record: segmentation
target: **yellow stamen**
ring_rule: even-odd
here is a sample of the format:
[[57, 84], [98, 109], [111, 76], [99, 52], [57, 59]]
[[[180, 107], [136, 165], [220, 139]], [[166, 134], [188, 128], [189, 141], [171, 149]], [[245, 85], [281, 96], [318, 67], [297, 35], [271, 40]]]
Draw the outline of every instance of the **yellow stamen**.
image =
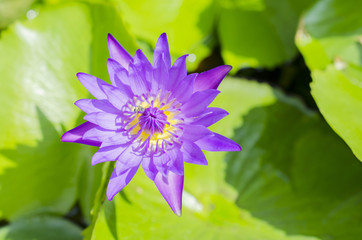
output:
[[[143, 142], [150, 138], [150, 145], [156, 147], [157, 143], [161, 147], [163, 140], [169, 141], [173, 141], [174, 137], [171, 133], [175, 134], [179, 129], [173, 126], [182, 122], [182, 121], [174, 118], [179, 114], [179, 112], [167, 111], [174, 103], [175, 99], [172, 100], [160, 108], [163, 103], [167, 101], [169, 94], [164, 97], [161, 102], [160, 97], [160, 93], [155, 97], [148, 96], [146, 101], [145, 96], [141, 96], [141, 102], [139, 98], [135, 98], [134, 101], [137, 109], [146, 109], [150, 107], [156, 107], [160, 109], [167, 117], [167, 121], [170, 124], [166, 124], [164, 128], [162, 133], [154, 133], [153, 135], [144, 131], [141, 132], [138, 138], [141, 142]], [[143, 112], [136, 111], [131, 117], [135, 118], [130, 122], [126, 128], [126, 130], [134, 127], [130, 132], [131, 135], [136, 135], [141, 129], [139, 125], [139, 118]], [[128, 103], [129, 110], [134, 111], [135, 107]], [[149, 104], [153, 102], [152, 106]]]

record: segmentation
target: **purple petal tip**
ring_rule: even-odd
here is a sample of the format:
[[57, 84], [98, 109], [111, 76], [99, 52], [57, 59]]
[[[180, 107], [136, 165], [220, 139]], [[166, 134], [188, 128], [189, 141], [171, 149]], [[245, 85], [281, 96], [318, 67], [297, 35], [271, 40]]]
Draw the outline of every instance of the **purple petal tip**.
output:
[[165, 177], [159, 172], [156, 176], [154, 183], [155, 182], [156, 186], [172, 210], [177, 216], [181, 216], [182, 210], [182, 198], [183, 186], [184, 176], [175, 174], [174, 173], [169, 171], [167, 177]]
[[235, 150], [233, 151], [241, 151], [242, 150], [241, 146], [237, 144], [235, 147]]
[[63, 142], [71, 142], [84, 144], [88, 145], [95, 146], [99, 147], [101, 143], [96, 141], [88, 140], [83, 140], [83, 136], [85, 132], [86, 132], [95, 126], [94, 124], [87, 122], [80, 125], [75, 128], [68, 131], [63, 134], [60, 139]]
[[169, 69], [171, 66], [171, 58], [170, 53], [169, 46], [166, 33], [162, 33], [158, 39], [156, 44], [155, 46], [153, 58], [153, 65], [156, 65], [158, 58], [164, 58], [164, 63], [165, 63], [167, 68]]
[[108, 190], [107, 188], [106, 196], [108, 201], [112, 201], [115, 196], [116, 196], [118, 192], [116, 193], [112, 193], [108, 191]]
[[176, 216], [181, 217], [182, 213], [181, 209], [177, 210], [174, 211], [174, 212]]
[[228, 73], [232, 68], [232, 66], [230, 65], [222, 65], [226, 68], [224, 69], [228, 69]]
[[112, 200], [114, 196], [111, 196], [107, 194], [107, 200], [110, 201]]
[[196, 79], [194, 85], [194, 91], [202, 91], [208, 89], [217, 89], [221, 82], [229, 72], [230, 71], [232, 67], [229, 65], [222, 65], [215, 68], [209, 70], [205, 72], [200, 73]]
[[131, 56], [122, 46], [111, 34], [108, 34], [107, 39], [108, 47], [111, 58], [115, 59], [118, 62], [125, 68], [128, 69], [128, 67], [129, 63], [133, 61], [133, 59]]
[[161, 34], [160, 37], [165, 38], [167, 38], [167, 34], [165, 32]]
[[116, 40], [113, 36], [112, 34], [108, 33], [107, 36], [107, 41], [116, 41]]
[[65, 132], [61, 137], [60, 141], [61, 140], [63, 142], [73, 142], [70, 140], [70, 136], [68, 135], [71, 135], [67, 132]]
[[240, 145], [232, 140], [214, 132], [212, 136], [208, 136], [199, 140], [195, 143], [202, 149], [208, 151], [240, 151], [241, 149]]
[[76, 75], [78, 79], [82, 77], [82, 75], [84, 75], [86, 73], [78, 72]]

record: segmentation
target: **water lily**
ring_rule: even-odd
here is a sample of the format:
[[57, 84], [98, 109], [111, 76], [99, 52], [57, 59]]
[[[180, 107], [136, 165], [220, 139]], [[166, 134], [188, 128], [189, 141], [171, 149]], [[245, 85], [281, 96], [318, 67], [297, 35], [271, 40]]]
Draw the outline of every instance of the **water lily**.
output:
[[153, 56], [153, 64], [150, 63], [141, 50], [136, 51], [134, 58], [122, 47], [112, 35], [108, 35], [108, 45], [111, 58], [106, 62], [112, 85], [92, 75], [78, 72], [77, 76], [82, 85], [97, 99], [81, 99], [75, 102], [76, 106], [86, 113], [84, 118], [86, 122], [64, 134], [60, 140], [67, 142], [73, 142], [91, 145], [99, 147], [92, 159], [92, 165], [108, 161], [115, 161], [115, 168], [110, 178], [107, 190], [107, 197], [109, 201], [128, 184], [141, 165], [147, 176], [152, 180], [175, 214], [180, 216], [182, 205], [182, 196], [184, 177], [184, 162], [201, 165], [207, 165], [207, 161], [202, 150], [213, 151], [241, 151], [240, 145], [217, 133], [210, 131], [208, 127], [229, 114], [223, 109], [208, 106], [220, 92], [216, 90], [220, 83], [230, 70], [231, 66], [221, 66], [199, 74], [194, 73], [187, 75], [186, 64], [187, 55], [182, 56], [175, 61], [172, 66], [167, 37], [164, 32], [158, 39]]

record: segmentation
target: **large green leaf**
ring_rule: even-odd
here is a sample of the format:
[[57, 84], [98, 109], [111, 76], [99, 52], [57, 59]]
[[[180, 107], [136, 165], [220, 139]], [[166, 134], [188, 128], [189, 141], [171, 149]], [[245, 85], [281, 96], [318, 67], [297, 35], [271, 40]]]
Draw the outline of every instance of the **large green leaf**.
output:
[[0, 99], [3, 106], [0, 112], [2, 131], [0, 135], [0, 147], [12, 147], [18, 142], [32, 145], [41, 138], [40, 126], [37, 118], [36, 107], [38, 107], [55, 126], [57, 130], [61, 130], [60, 126], [61, 122], [68, 128], [72, 127], [79, 112], [73, 105], [74, 99], [86, 96], [86, 91], [76, 79], [75, 73], [79, 71], [87, 71], [89, 64], [86, 60], [90, 58], [89, 47], [91, 40], [90, 32], [89, 13], [85, 6], [73, 4], [61, 7], [38, 8], [39, 16], [32, 20], [17, 22], [10, 28], [2, 33], [0, 44], [0, 50], [2, 54], [0, 68], [2, 75], [1, 81], [2, 85]]
[[[12, 22], [24, 14], [35, 0], [0, 0], [0, 30], [6, 27]], [[30, 11], [27, 16], [29, 17], [27, 18], [31, 18], [34, 16], [35, 12]]]
[[3, 107], [0, 112], [2, 130], [0, 134], [0, 194], [7, 197], [0, 198], [0, 216], [12, 219], [26, 215], [47, 212], [65, 214], [73, 204], [77, 197], [80, 199], [80, 206], [86, 220], [90, 220], [90, 214], [101, 177], [101, 167], [91, 168], [90, 163], [91, 155], [94, 150], [80, 145], [60, 142], [60, 137], [63, 132], [79, 124], [80, 112], [73, 104], [78, 98], [85, 98], [90, 95], [74, 76], [78, 72], [87, 72], [107, 80], [106, 60], [109, 56], [107, 48], [107, 33], [113, 33], [131, 54], [135, 51], [136, 45], [134, 40], [125, 29], [114, 3], [92, 1], [80, 3], [71, 3], [61, 4], [56, 1], [46, 1], [47, 5], [33, 8], [35, 18], [17, 22], [4, 32], [0, 41], [0, 51], [3, 55], [0, 60], [1, 82], [0, 97]]
[[336, 0], [321, 0], [306, 13], [299, 28], [296, 40], [297, 45], [305, 58], [309, 68], [313, 69], [324, 69], [329, 63], [334, 63], [342, 67], [344, 62], [351, 63], [362, 66], [361, 58], [362, 54], [361, 38], [362, 34], [362, 18], [361, 20], [362, 9], [355, 6], [355, 0], [340, 1]]
[[129, 26], [131, 31], [141, 40], [146, 41], [150, 46], [154, 46], [160, 34], [166, 32], [168, 36], [171, 54], [176, 58], [184, 54], [190, 54], [188, 65], [189, 69], [194, 69], [202, 59], [206, 57], [210, 52], [209, 46], [212, 39], [212, 30], [215, 13], [215, 7], [212, 0], [199, 0], [201, 1], [185, 0], [168, 1], [158, 0], [143, 0], [139, 1], [127, 0], [126, 1], [116, 0], [120, 5], [120, 9], [125, 23]]
[[[225, 163], [223, 159], [225, 153], [208, 153], [209, 166], [198, 166], [187, 164], [185, 172], [185, 190], [183, 198], [183, 214], [180, 219], [174, 215], [152, 182], [143, 174], [141, 170], [121, 194], [117, 195], [112, 202], [107, 201], [102, 205], [94, 227], [87, 230], [93, 234], [86, 239], [182, 239], [237, 239], [241, 238], [247, 240], [269, 239], [284, 240], [316, 240], [317, 238], [301, 236], [288, 236], [284, 232], [274, 228], [264, 222], [254, 218], [246, 211], [237, 208], [233, 202], [235, 194], [224, 181], [224, 173]], [[252, 108], [271, 104], [276, 100], [269, 85], [246, 81], [241, 81], [229, 78], [224, 81], [220, 88], [222, 92], [212, 105], [222, 107], [230, 111], [230, 115], [212, 128], [212, 129], [230, 137], [233, 133], [233, 129], [241, 124], [240, 115], [245, 114]]]
[[28, 218], [16, 221], [7, 226], [0, 228], [0, 240], [66, 240], [78, 240], [82, 239], [81, 233], [81, 229], [77, 226], [70, 222], [59, 218], [47, 216], [40, 216], [38, 217]]
[[340, 1], [334, 0], [322, 0], [307, 12], [298, 31], [296, 42], [305, 59], [308, 66], [312, 71], [312, 75], [313, 81], [311, 85], [312, 94], [321, 112], [331, 126], [346, 142], [359, 159], [362, 160], [362, 127], [361, 123], [362, 95], [362, 46], [361, 42], [362, 32], [362, 9], [356, 6], [353, 0]]
[[12, 219], [22, 217], [26, 215], [51, 212], [49, 213], [65, 214], [73, 204], [77, 195], [77, 184], [81, 162], [91, 158], [88, 150], [76, 145], [64, 144], [60, 144], [59, 140], [60, 136], [46, 117], [40, 111], [38, 116], [42, 130], [41, 131], [43, 139], [34, 146], [18, 144], [15, 149], [1, 149], [0, 153], [6, 161], [1, 162], [0, 187], [0, 193], [2, 197], [0, 199], [0, 210], [3, 217]]
[[299, 13], [313, 1], [307, 1], [303, 4], [298, 4], [288, 0], [276, 1], [271, 0], [235, 1], [227, 0], [229, 1], [220, 1], [222, 8], [218, 29], [219, 37], [221, 44], [221, 52], [225, 63], [234, 66], [234, 72], [242, 67], [273, 67], [292, 58], [296, 53], [296, 48], [294, 44], [294, 36], [297, 28]]
[[2, 105], [0, 112], [0, 123], [1, 127], [0, 140], [0, 214], [7, 218], [17, 218], [21, 216], [40, 212], [65, 213], [73, 204], [77, 195], [77, 182], [83, 153], [80, 147], [60, 143], [60, 135], [64, 130], [61, 125], [72, 128], [79, 113], [73, 104], [75, 99], [87, 97], [87, 92], [75, 78], [75, 73], [79, 71], [86, 71], [88, 66], [91, 27], [89, 21], [89, 10], [79, 3], [59, 6], [37, 8], [39, 16], [33, 19], [15, 22], [7, 31], [3, 32], [0, 42], [0, 51], [3, 55], [0, 59], [1, 85], [0, 101]]
[[314, 6], [308, 11], [304, 19], [308, 32], [317, 38], [320, 38], [336, 36], [345, 36], [349, 34], [360, 34], [362, 30], [362, 20], [360, 16], [362, 9], [358, 6], [354, 0], [347, 0], [343, 1], [335, 0], [321, 0]]
[[266, 221], [289, 234], [301, 234], [315, 236], [322, 239], [349, 240], [359, 239], [362, 234], [360, 223], [362, 215], [362, 190], [360, 184], [362, 180], [362, 166], [344, 143], [317, 114], [308, 111], [296, 102], [292, 102], [287, 98], [283, 97], [273, 105], [266, 107], [253, 109], [245, 118], [244, 125], [235, 133], [236, 141], [244, 143], [244, 151], [237, 153], [228, 154], [227, 181], [235, 187], [239, 194], [237, 201], [238, 206], [247, 209], [253, 216]]
[[350, 147], [356, 156], [362, 161], [362, 96], [362, 67], [350, 65], [343, 70], [337, 70], [334, 65], [329, 65], [325, 71], [317, 70], [312, 72], [313, 81], [311, 85], [312, 90], [312, 94], [321, 112], [332, 127], [346, 142]]

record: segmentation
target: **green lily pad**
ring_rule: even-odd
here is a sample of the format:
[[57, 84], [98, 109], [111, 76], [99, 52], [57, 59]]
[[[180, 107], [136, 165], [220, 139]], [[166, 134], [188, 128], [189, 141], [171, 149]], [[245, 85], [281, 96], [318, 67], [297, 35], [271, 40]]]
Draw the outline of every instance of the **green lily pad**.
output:
[[303, 1], [303, 5], [286, 0], [279, 1], [265, 0], [256, 0], [254, 1], [220, 1], [222, 7], [218, 29], [221, 46], [221, 53], [225, 63], [233, 66], [235, 71], [243, 67], [265, 67], [270, 68], [289, 60], [296, 55], [296, 48], [294, 42], [294, 36], [297, 28], [299, 15], [305, 7], [309, 6], [314, 1]]
[[355, 6], [355, 1], [351, 0], [342, 1], [332, 0], [323, 0], [314, 5], [305, 15], [301, 22], [296, 39], [297, 46], [303, 55], [309, 68], [313, 70], [316, 69], [324, 70], [327, 65], [332, 63], [341, 64], [344, 62], [362, 66], [362, 45], [361, 41], [362, 37], [362, 21], [360, 17], [362, 13], [361, 9]]
[[66, 220], [59, 218], [47, 216], [37, 216], [39, 217], [28, 218], [16, 221], [7, 226], [0, 228], [0, 240], [60, 240], [82, 240], [81, 230], [78, 226]]
[[331, 126], [346, 142], [350, 147], [355, 155], [362, 161], [362, 126], [361, 122], [362, 116], [362, 67], [350, 65], [343, 70], [337, 70], [334, 65], [329, 65], [325, 71], [317, 70], [312, 72], [313, 81], [311, 85], [312, 90], [312, 94], [323, 115]]
[[313, 83], [311, 84], [312, 94], [322, 114], [330, 125], [343, 139], [350, 147], [356, 156], [362, 161], [362, 145], [361, 106], [362, 86], [361, 82], [362, 70], [362, 22], [361, 18], [362, 10], [355, 5], [355, 1], [351, 0], [344, 1], [330, 0], [320, 1], [307, 12], [298, 31], [296, 42], [298, 47], [312, 72]]
[[362, 166], [344, 143], [317, 114], [311, 112], [287, 98], [283, 97], [273, 105], [253, 109], [244, 119], [244, 124], [235, 134], [236, 141], [244, 143], [244, 150], [237, 153], [229, 153], [227, 160], [228, 165], [226, 174], [227, 180], [238, 191], [237, 206], [247, 210], [255, 217], [265, 221], [288, 234], [299, 234], [317, 237], [324, 240], [332, 239], [339, 240], [347, 240], [358, 239], [362, 233], [359, 223], [362, 215], [362, 194], [360, 186], [362, 179]]
[[73, 205], [77, 195], [77, 180], [81, 162], [74, 159], [83, 159], [79, 147], [60, 143], [60, 134], [65, 130], [60, 126], [73, 127], [79, 112], [73, 105], [74, 99], [87, 97], [87, 92], [75, 78], [76, 71], [84, 71], [89, 67], [85, 59], [89, 58], [90, 33], [89, 14], [87, 8], [79, 4], [70, 4], [57, 7], [44, 7], [36, 9], [38, 15], [35, 19], [16, 22], [7, 30], [3, 32], [0, 42], [0, 51], [4, 57], [0, 58], [0, 70], [2, 74], [0, 100], [3, 106], [0, 111], [0, 122], [2, 129], [0, 137], [0, 213], [3, 217], [14, 219], [25, 215], [46, 212], [64, 214]]
[[106, 62], [109, 56], [107, 49], [107, 33], [113, 33], [131, 53], [136, 48], [135, 41], [125, 29], [114, 4], [106, 4], [85, 2], [81, 3], [68, 2], [34, 6], [35, 18], [15, 22], [10, 28], [3, 32], [0, 41], [0, 51], [4, 57], [0, 59], [1, 82], [0, 99], [2, 106], [0, 113], [2, 130], [0, 134], [0, 195], [5, 197], [0, 197], [0, 218], [15, 219], [40, 213], [64, 214], [72, 207], [76, 199], [80, 199], [80, 206], [86, 220], [90, 220], [90, 213], [101, 176], [101, 167], [91, 168], [90, 161], [94, 149], [76, 144], [59, 142], [61, 134], [79, 124], [80, 110], [72, 103], [81, 98], [87, 98], [89, 94], [76, 78], [76, 72], [87, 72], [108, 80]]

